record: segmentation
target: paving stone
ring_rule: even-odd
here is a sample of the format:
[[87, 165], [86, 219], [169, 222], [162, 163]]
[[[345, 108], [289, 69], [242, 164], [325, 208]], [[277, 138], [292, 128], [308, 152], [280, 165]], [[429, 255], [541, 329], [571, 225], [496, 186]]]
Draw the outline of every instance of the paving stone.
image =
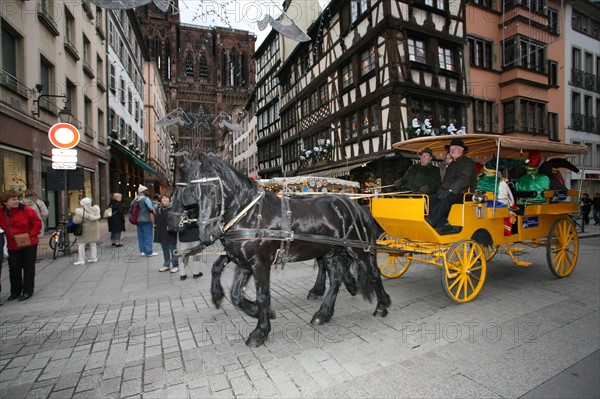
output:
[[121, 397], [126, 397], [139, 394], [142, 392], [141, 380], [139, 379], [135, 380], [123, 381], [121, 385], [120, 394]]
[[48, 399], [59, 399], [70, 398], [73, 396], [74, 392], [74, 388], [70, 388], [68, 389], [57, 391], [53, 391], [49, 394]]
[[98, 387], [102, 377], [100, 374], [95, 374], [93, 375], [81, 377], [80, 381], [78, 383], [76, 388], [76, 392], [79, 393], [84, 391], [93, 390], [97, 388]]

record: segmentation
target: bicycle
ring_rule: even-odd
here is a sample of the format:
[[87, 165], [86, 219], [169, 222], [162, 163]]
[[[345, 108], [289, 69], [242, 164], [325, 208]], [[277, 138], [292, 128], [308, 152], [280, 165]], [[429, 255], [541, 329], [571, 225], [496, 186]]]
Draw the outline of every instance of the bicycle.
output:
[[65, 230], [65, 226], [68, 226], [68, 222], [66, 221], [61, 221], [58, 225], [56, 229], [52, 234], [49, 241], [49, 245], [53, 252], [53, 259], [57, 259], [59, 251], [64, 254], [68, 254], [69, 249], [77, 242], [76, 236], [71, 243], [69, 239], [68, 227]]

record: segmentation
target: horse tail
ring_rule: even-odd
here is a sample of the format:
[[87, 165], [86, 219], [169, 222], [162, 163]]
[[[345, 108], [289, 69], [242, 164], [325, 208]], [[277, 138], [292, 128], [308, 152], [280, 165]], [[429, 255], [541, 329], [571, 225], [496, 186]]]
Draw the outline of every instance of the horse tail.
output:
[[[364, 260], [360, 257], [352, 258], [357, 255], [355, 253], [354, 256], [348, 260], [353, 263], [352, 268], [355, 272], [358, 290], [362, 295], [365, 300], [372, 302], [372, 299], [374, 291], [374, 283], [372, 278], [370, 274], [366, 269], [367, 265], [364, 264]], [[350, 273], [352, 271], [349, 270], [346, 272]]]

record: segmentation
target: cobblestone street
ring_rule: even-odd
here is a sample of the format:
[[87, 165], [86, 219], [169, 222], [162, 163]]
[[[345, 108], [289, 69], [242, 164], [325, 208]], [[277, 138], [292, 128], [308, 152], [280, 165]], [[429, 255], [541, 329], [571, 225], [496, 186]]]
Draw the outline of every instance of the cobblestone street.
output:
[[[140, 257], [133, 227], [126, 235], [127, 246], [116, 250], [102, 243], [99, 263], [76, 267], [66, 256], [53, 261], [50, 256], [38, 262], [35, 295], [26, 302], [6, 302], [1, 308], [0, 396], [4, 398], [223, 397], [518, 397], [523, 395], [553, 397], [598, 397], [599, 302], [598, 236], [580, 240], [580, 258], [574, 273], [566, 279], [556, 279], [547, 268], [544, 249], [526, 251], [522, 256], [536, 263], [530, 268], [515, 267], [507, 255], [501, 253], [489, 264], [487, 282], [475, 301], [461, 305], [453, 304], [445, 295], [440, 284], [440, 269], [415, 262], [402, 278], [383, 281], [392, 301], [388, 318], [373, 318], [374, 304], [341, 290], [332, 321], [321, 328], [308, 324], [320, 302], [305, 299], [317, 276], [311, 262], [293, 263], [272, 272], [272, 306], [278, 313], [267, 345], [252, 350], [243, 343], [257, 322], [236, 310], [226, 298], [221, 309], [215, 309], [210, 300], [210, 266], [216, 255], [199, 256], [203, 278], [181, 281], [178, 274], [157, 272], [163, 257]], [[232, 266], [227, 266], [223, 281], [227, 294], [232, 277]], [[3, 300], [9, 288], [6, 265], [2, 274]], [[568, 369], [580, 365], [575, 377]], [[248, 296], [254, 296], [249, 284]]]

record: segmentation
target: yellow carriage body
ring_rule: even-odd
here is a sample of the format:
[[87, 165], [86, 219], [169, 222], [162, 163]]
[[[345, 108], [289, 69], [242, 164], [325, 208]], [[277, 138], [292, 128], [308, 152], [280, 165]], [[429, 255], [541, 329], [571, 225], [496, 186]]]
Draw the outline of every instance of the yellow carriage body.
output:
[[[477, 204], [468, 193], [463, 204], [453, 204], [448, 218], [449, 224], [462, 227], [459, 233], [441, 235], [425, 221], [429, 202], [428, 196], [419, 194], [396, 194], [371, 199], [371, 212], [386, 233], [378, 241], [378, 261], [383, 275], [392, 278], [398, 277], [405, 273], [411, 261], [416, 260], [440, 266], [444, 269], [442, 284], [447, 295], [456, 302], [466, 302], [471, 300], [479, 293], [485, 279], [486, 262], [492, 258], [500, 245], [508, 253], [517, 265], [530, 267], [531, 263], [519, 260], [515, 249], [511, 244], [521, 243], [528, 245], [547, 247], [547, 258], [550, 269], [557, 277], [564, 277], [571, 273], [576, 263], [578, 250], [578, 239], [575, 227], [569, 219], [569, 214], [578, 211], [579, 190], [570, 190], [558, 201], [551, 189], [543, 194], [546, 200], [542, 203], [526, 204], [521, 215], [516, 216], [516, 231], [505, 235], [505, 219], [509, 217], [509, 209], [505, 207], [488, 208], [486, 200]], [[572, 154], [584, 154], [587, 147], [524, 138], [477, 134], [459, 136], [469, 148], [468, 156], [483, 164], [493, 158], [523, 158], [529, 150], [540, 150], [547, 159]], [[418, 152], [427, 147], [431, 148], [438, 159], [443, 158], [450, 140], [456, 136], [417, 138], [393, 145], [400, 151]], [[494, 198], [494, 193], [486, 193], [488, 199]]]

